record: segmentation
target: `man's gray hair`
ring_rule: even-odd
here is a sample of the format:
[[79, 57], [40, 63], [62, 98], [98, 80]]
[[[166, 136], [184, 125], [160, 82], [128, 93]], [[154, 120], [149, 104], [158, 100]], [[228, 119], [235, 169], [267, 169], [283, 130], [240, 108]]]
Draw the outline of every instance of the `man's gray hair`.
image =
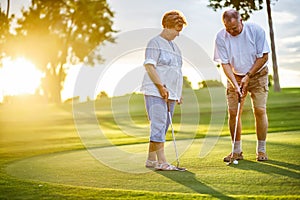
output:
[[231, 21], [232, 18], [233, 20], [233, 18], [238, 20], [238, 22], [241, 18], [240, 14], [239, 13], [239, 12], [234, 9], [229, 9], [231, 10], [228, 10], [224, 12], [222, 17], [223, 21], [224, 22]]

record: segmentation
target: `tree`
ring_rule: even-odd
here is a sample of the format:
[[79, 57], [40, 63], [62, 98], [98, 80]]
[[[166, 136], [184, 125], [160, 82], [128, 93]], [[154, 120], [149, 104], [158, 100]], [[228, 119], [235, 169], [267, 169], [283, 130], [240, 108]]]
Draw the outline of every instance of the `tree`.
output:
[[217, 80], [205, 80], [203, 81], [198, 83], [199, 87], [199, 89], [202, 88], [206, 88], [219, 87], [223, 87], [223, 86], [222, 82], [221, 82]]
[[266, 0], [267, 10], [268, 15], [269, 31], [271, 43], [272, 55], [273, 71], [274, 91], [276, 92], [280, 92], [281, 88], [280, 87], [278, 71], [277, 61], [275, 47], [274, 33], [273, 29], [273, 25], [271, 12], [271, 8], [270, 4], [271, 4], [270, 0]]
[[108, 95], [105, 91], [101, 91], [97, 96], [97, 99], [103, 98], [107, 98], [108, 96]]
[[183, 76], [183, 88], [187, 88], [191, 89], [192, 87], [192, 83], [189, 81], [187, 76]]
[[1, 6], [0, 9], [0, 61], [5, 55], [5, 44], [10, 34], [9, 31], [10, 25], [10, 21], [6, 13], [2, 11]]
[[[260, 10], [263, 9], [263, 0], [209, 0], [210, 3], [209, 3], [208, 7], [210, 7], [215, 11], [219, 9], [221, 9], [225, 7], [232, 7], [239, 11], [243, 20], [246, 20], [250, 18], [250, 14], [254, 11]], [[269, 29], [271, 45], [272, 54], [273, 72], [274, 78], [273, 76], [274, 84], [274, 91], [276, 92], [280, 92], [280, 85], [279, 81], [278, 68], [276, 56], [275, 42], [274, 37], [273, 27], [270, 4], [271, 4], [270, 0], [266, 0], [266, 4], [268, 16]]]
[[50, 102], [60, 103], [62, 86], [65, 79], [65, 68], [66, 64], [75, 64], [87, 60], [91, 63], [102, 58], [94, 50], [104, 41], [114, 42], [112, 33], [116, 32], [112, 28], [112, 19], [114, 15], [107, 4], [106, 0], [39, 0], [32, 0], [32, 4], [28, 10], [22, 10], [22, 17], [18, 19], [18, 26], [16, 29], [16, 35], [10, 42], [10, 54], [19, 56], [21, 55], [32, 61], [38, 68], [44, 72], [45, 76], [42, 84], [42, 88], [45, 94], [48, 98]]
[[10, 0], [7, 0], [7, 7], [6, 16], [9, 17], [10, 5]]

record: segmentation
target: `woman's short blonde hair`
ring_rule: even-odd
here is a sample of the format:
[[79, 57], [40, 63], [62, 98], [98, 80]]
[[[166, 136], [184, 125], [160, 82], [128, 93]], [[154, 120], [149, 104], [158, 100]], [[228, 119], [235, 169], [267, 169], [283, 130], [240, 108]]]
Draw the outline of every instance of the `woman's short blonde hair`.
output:
[[162, 24], [163, 28], [175, 28], [175, 26], [184, 27], [182, 26], [187, 25], [185, 18], [181, 12], [177, 11], [170, 11], [166, 13], [165, 13], [162, 20]]

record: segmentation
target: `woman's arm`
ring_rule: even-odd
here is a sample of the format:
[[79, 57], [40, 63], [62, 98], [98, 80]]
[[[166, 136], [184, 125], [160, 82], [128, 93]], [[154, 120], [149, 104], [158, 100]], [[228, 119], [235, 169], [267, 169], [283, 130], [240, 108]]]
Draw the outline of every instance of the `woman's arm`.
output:
[[147, 72], [150, 78], [156, 86], [158, 89], [160, 93], [160, 94], [165, 101], [166, 101], [167, 103], [169, 94], [167, 89], [161, 81], [155, 69], [154, 65], [150, 64], [146, 64], [144, 65]]

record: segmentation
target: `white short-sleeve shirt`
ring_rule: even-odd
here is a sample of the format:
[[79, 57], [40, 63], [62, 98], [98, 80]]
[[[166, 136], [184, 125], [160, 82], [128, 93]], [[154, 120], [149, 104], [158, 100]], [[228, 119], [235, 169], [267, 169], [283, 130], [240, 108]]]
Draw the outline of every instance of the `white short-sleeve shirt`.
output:
[[[182, 71], [182, 59], [181, 52], [178, 47], [173, 41], [169, 41], [165, 39], [158, 35], [150, 40], [147, 46], [145, 53], [145, 59], [144, 64], [153, 64], [159, 77], [162, 82], [167, 88], [169, 92], [169, 99], [176, 100], [180, 100], [182, 93], [183, 78]], [[157, 88], [153, 82], [146, 71], [143, 81], [141, 90], [145, 95], [149, 95], [161, 97], [161, 96]]]
[[[251, 69], [257, 58], [261, 58], [264, 53], [269, 53], [270, 51], [269, 46], [266, 39], [265, 31], [259, 26], [253, 23], [243, 23], [243, 30], [239, 35], [235, 36], [230, 35], [224, 28], [217, 34], [215, 42], [214, 61], [224, 64], [230, 64], [234, 73], [238, 75], [244, 75]], [[262, 69], [265, 67], [267, 63], [261, 68]]]

